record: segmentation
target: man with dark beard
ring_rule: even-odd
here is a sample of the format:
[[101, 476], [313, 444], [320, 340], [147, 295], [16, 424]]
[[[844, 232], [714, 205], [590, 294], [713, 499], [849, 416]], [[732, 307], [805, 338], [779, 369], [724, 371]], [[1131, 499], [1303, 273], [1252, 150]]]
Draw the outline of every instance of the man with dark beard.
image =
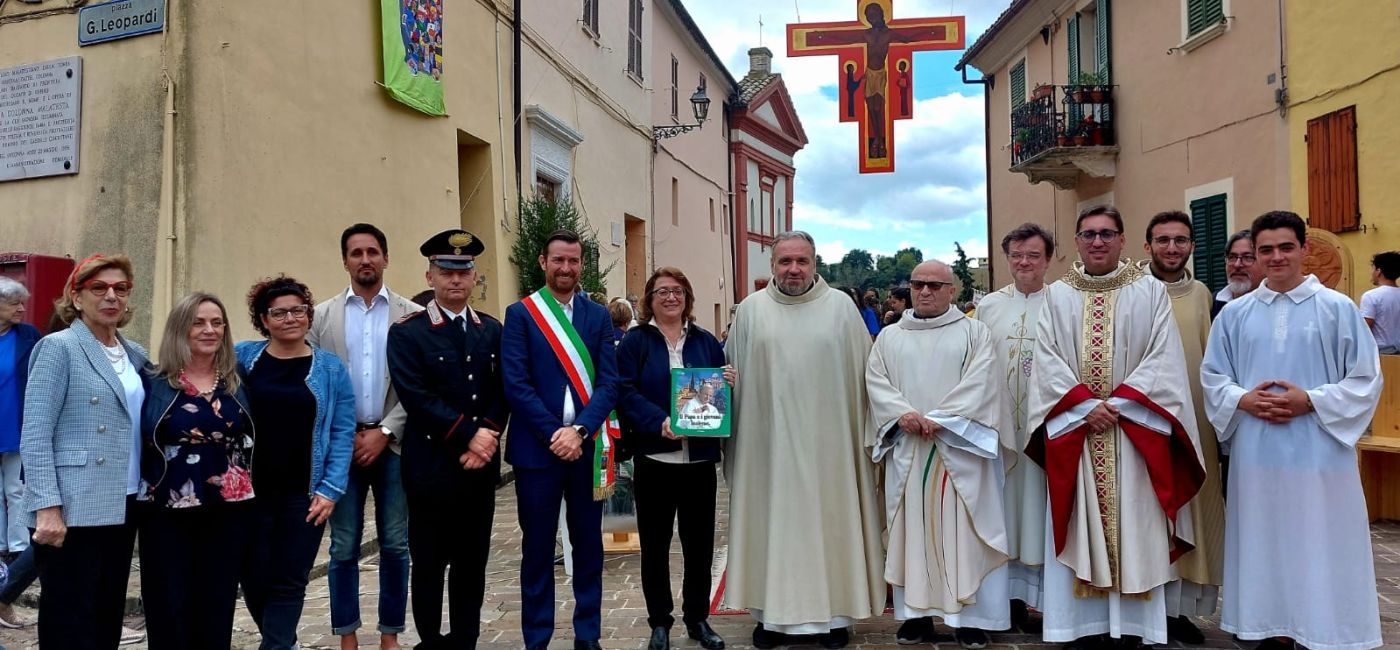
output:
[[1211, 309], [1210, 317], [1213, 321], [1224, 305], [1253, 291], [1262, 282], [1264, 270], [1262, 266], [1256, 264], [1256, 256], [1253, 249], [1253, 238], [1250, 230], [1246, 229], [1236, 233], [1229, 238], [1226, 249], [1225, 260], [1229, 283], [1216, 294]]
[[1196, 423], [1206, 475], [1204, 484], [1191, 503], [1196, 547], [1174, 563], [1181, 578], [1165, 586], [1169, 639], [1191, 644], [1204, 643], [1204, 635], [1189, 617], [1214, 614], [1220, 585], [1223, 581], [1224, 507], [1216, 435], [1205, 414], [1199, 371], [1210, 329], [1209, 307], [1211, 296], [1208, 287], [1193, 278], [1186, 264], [1194, 251], [1193, 230], [1190, 218], [1179, 210], [1156, 214], [1149, 222], [1144, 248], [1151, 258], [1139, 264], [1166, 286], [1176, 324], [1181, 336], [1189, 386], [1196, 412]]
[[390, 325], [421, 308], [386, 287], [382, 278], [389, 261], [386, 235], [378, 228], [364, 222], [349, 226], [341, 235], [342, 260], [351, 282], [347, 290], [316, 306], [307, 341], [337, 355], [347, 365], [355, 391], [357, 424], [346, 498], [332, 513], [329, 524], [331, 538], [329, 580], [332, 633], [341, 636], [341, 648], [359, 648], [356, 630], [361, 626], [359, 579], [360, 548], [364, 525], [364, 507], [369, 491], [374, 492], [377, 536], [380, 546], [378, 629], [381, 648], [398, 648], [397, 635], [405, 629], [409, 581], [408, 508], [402, 479], [400, 442], [407, 416], [388, 377], [387, 342]]
[[589, 299], [579, 288], [585, 250], [577, 233], [562, 230], [549, 235], [538, 261], [545, 274], [546, 286], [507, 308], [501, 360], [507, 395], [514, 417], [506, 456], [516, 473], [515, 485], [523, 543], [520, 578], [524, 645], [530, 649], [547, 647], [554, 628], [554, 545], [561, 501], [565, 502], [567, 530], [572, 546], [575, 607], [573, 622], [576, 650], [599, 650], [603, 557], [601, 523], [603, 499], [611, 492], [611, 439], [616, 423], [610, 415], [617, 399], [613, 324], [607, 309]]

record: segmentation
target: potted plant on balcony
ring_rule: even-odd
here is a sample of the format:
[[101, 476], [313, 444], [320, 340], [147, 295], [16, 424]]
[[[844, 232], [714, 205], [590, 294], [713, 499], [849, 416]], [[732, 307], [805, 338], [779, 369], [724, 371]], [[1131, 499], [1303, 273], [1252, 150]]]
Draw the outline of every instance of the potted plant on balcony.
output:
[[1030, 96], [1030, 100], [1033, 101], [1044, 99], [1050, 97], [1053, 90], [1053, 86], [1048, 84], [1038, 83], [1033, 90]]
[[1013, 152], [1014, 156], [1019, 157], [1031, 138], [1031, 129], [1027, 128], [1017, 128], [1013, 135]]
[[1090, 113], [1083, 118], [1081, 125], [1084, 136], [1085, 144], [1095, 146], [1101, 146], [1106, 144], [1108, 136], [1107, 127], [1097, 121], [1094, 115]]
[[1104, 76], [1094, 72], [1081, 72], [1076, 80], [1076, 84], [1069, 93], [1070, 101], [1074, 103], [1102, 103], [1106, 100], [1107, 92], [1102, 85], [1105, 81]]

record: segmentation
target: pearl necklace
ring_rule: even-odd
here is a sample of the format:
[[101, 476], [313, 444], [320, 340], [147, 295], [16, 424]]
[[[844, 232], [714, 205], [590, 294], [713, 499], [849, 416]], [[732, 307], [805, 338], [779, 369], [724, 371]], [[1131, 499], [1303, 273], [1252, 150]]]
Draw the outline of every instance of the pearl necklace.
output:
[[112, 353], [112, 348], [102, 345], [104, 353], [108, 360], [113, 366], [117, 374], [123, 374], [127, 368], [127, 355], [123, 346], [119, 343], [115, 347], [116, 353]]

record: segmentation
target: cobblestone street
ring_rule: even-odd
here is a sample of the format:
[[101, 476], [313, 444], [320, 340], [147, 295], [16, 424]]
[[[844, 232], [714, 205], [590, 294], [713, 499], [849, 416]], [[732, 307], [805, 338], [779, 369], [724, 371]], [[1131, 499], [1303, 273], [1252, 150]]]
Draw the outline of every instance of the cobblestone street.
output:
[[[488, 591], [482, 615], [484, 623], [480, 647], [486, 649], [521, 648], [518, 566], [520, 532], [517, 523], [514, 490], [508, 485], [498, 491], [493, 550], [487, 574]], [[602, 645], [610, 650], [645, 648], [649, 634], [641, 591], [637, 554], [609, 554], [605, 565], [602, 631]], [[1400, 648], [1400, 524], [1387, 522], [1372, 526], [1382, 625], [1388, 648]], [[328, 583], [323, 574], [327, 551], [324, 545], [316, 567], [321, 575], [309, 585], [300, 638], [303, 649], [338, 649], [339, 639], [330, 633]], [[370, 556], [362, 564], [361, 581], [362, 608], [365, 624], [360, 633], [361, 648], [378, 648], [378, 635], [374, 632], [377, 591], [376, 556]], [[888, 616], [858, 624], [849, 648], [901, 648], [894, 642], [898, 623]], [[749, 648], [752, 619], [743, 615], [715, 615], [710, 621], [731, 648]], [[256, 649], [259, 636], [240, 601], [235, 622], [234, 648]], [[573, 648], [570, 621], [572, 598], [560, 602], [552, 648]], [[1240, 644], [1218, 629], [1216, 618], [1201, 622], [1207, 638], [1205, 646], [1175, 646], [1211, 648], [1249, 648], [1254, 643]], [[1037, 636], [1014, 632], [992, 633], [993, 649], [1045, 646]], [[0, 643], [10, 650], [38, 648], [33, 627], [21, 630], [0, 630]], [[721, 489], [717, 549], [727, 542], [725, 526], [727, 493]], [[699, 648], [698, 643], [687, 638], [679, 621], [672, 631], [672, 642], [676, 648]], [[417, 640], [409, 614], [409, 630], [399, 638], [404, 647], [409, 649]], [[568, 579], [560, 567], [557, 574], [558, 595], [569, 596]], [[674, 543], [672, 568], [681, 567], [679, 542]], [[679, 572], [673, 573], [673, 588], [680, 594]], [[792, 648], [818, 648], [813, 639]], [[951, 640], [938, 644], [944, 650], [958, 647]], [[132, 616], [128, 624], [139, 627], [142, 619]], [[20, 607], [20, 612], [33, 617], [35, 610]], [[144, 650], [145, 643], [124, 647]], [[365, 534], [372, 537], [372, 524]]]

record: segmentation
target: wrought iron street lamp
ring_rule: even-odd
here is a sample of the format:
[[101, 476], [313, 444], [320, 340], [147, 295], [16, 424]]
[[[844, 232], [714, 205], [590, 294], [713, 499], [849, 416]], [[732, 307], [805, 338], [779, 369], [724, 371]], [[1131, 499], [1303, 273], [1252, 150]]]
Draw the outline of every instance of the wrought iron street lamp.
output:
[[701, 127], [707, 118], [711, 101], [706, 95], [703, 87], [697, 87], [696, 91], [690, 98], [693, 114], [696, 120], [694, 124], [663, 126], [654, 127], [654, 140], [660, 140], [677, 136]]

